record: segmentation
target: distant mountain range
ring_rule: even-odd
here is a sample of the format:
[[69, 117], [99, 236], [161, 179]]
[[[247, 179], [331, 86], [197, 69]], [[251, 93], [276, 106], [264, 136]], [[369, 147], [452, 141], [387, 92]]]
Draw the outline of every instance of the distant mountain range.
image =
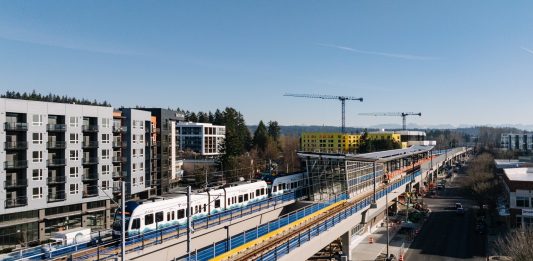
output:
[[[429, 125], [407, 124], [407, 130], [439, 130], [452, 129], [472, 135], [477, 135], [478, 131], [477, 127], [481, 126], [485, 127], [504, 128], [509, 128], [509, 132], [533, 131], [533, 125], [516, 124], [498, 125], [469, 125], [463, 124], [456, 126], [449, 124]], [[282, 135], [299, 135], [303, 132], [340, 132], [340, 126], [300, 125], [289, 125], [287, 126], [280, 126]], [[362, 133], [365, 129], [368, 131], [377, 131], [382, 129], [389, 130], [401, 130], [402, 128], [401, 124], [380, 124], [366, 127], [346, 127], [346, 131], [349, 133]], [[248, 127], [252, 134], [256, 131], [257, 125], [249, 125]]]

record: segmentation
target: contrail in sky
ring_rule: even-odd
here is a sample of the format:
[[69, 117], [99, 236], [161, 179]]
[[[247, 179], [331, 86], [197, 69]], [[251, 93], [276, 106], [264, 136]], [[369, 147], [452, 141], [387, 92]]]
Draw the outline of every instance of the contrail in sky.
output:
[[334, 48], [346, 51], [363, 54], [375, 55], [387, 57], [403, 59], [412, 60], [434, 60], [441, 59], [438, 57], [420, 56], [416, 55], [406, 54], [392, 53], [373, 51], [362, 50], [349, 47], [329, 44], [318, 43], [317, 45], [327, 47]]
[[521, 47], [521, 49], [522, 49], [530, 54], [532, 54], [533, 56], [533, 50], [529, 49], [525, 47]]

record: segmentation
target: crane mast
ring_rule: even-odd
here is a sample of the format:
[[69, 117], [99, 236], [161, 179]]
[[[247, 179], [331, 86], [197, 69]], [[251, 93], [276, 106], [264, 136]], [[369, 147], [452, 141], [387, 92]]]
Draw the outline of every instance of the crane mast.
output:
[[341, 129], [342, 133], [346, 133], [345, 128], [345, 104], [346, 100], [357, 100], [361, 102], [363, 102], [363, 98], [362, 97], [342, 96], [326, 95], [306, 94], [295, 94], [287, 93], [283, 96], [296, 97], [307, 98], [328, 99], [340, 100], [341, 102], [342, 117], [341, 124]]

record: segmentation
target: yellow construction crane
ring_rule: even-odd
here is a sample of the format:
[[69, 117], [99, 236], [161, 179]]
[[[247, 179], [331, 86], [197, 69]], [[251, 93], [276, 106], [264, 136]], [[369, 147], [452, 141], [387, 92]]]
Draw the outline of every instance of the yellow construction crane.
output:
[[390, 112], [388, 113], [361, 113], [358, 115], [369, 116], [402, 116], [403, 130], [406, 130], [406, 117], [412, 115], [422, 116], [421, 112], [417, 113], [411, 112]]
[[327, 99], [339, 100], [341, 101], [342, 111], [342, 121], [341, 125], [342, 133], [345, 133], [345, 101], [348, 100], [358, 100], [363, 103], [363, 98], [359, 98], [348, 96], [341, 96], [325, 95], [305, 94], [293, 94], [287, 93], [283, 95], [285, 96], [296, 97], [308, 98]]

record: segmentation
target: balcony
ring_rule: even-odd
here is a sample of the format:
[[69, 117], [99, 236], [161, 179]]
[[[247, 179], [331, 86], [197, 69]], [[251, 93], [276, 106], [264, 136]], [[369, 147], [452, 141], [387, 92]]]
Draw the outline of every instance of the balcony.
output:
[[27, 123], [17, 122], [6, 122], [4, 126], [6, 131], [26, 131], [28, 130], [28, 126]]
[[98, 148], [98, 141], [85, 141], [82, 143], [82, 147], [85, 148]]
[[47, 142], [47, 149], [65, 149], [66, 147], [66, 142], [64, 141], [50, 141], [52, 142]]
[[98, 192], [93, 190], [94, 191], [83, 191], [83, 196], [81, 197], [85, 198], [96, 197], [98, 196]]
[[50, 185], [57, 184], [61, 184], [66, 183], [66, 180], [64, 176], [55, 176], [51, 177], [48, 177], [47, 180], [47, 184]]
[[8, 180], [4, 181], [4, 188], [7, 189], [14, 189], [18, 188], [27, 187], [27, 180], [23, 179], [19, 179], [21, 180]]
[[59, 159], [51, 159], [47, 160], [47, 166], [50, 167], [56, 167], [65, 166], [65, 159], [61, 158]]
[[88, 174], [83, 174], [82, 177], [82, 181], [93, 181], [98, 180], [98, 176], [97, 173], [91, 174], [93, 173], [86, 173]]
[[66, 196], [64, 192], [55, 192], [57, 193], [52, 193], [48, 194], [47, 199], [49, 204], [50, 203], [55, 202], [62, 201], [66, 200]]
[[82, 131], [85, 132], [98, 132], [98, 125], [82, 125]]
[[123, 126], [113, 126], [113, 132], [125, 132], [127, 131], [127, 127]]
[[90, 157], [88, 158], [83, 158], [82, 160], [82, 164], [88, 165], [97, 164], [98, 164], [98, 158], [96, 157]]
[[112, 148], [116, 148], [125, 147], [126, 145], [126, 143], [125, 142], [117, 141], [113, 141], [112, 146], [114, 147]]
[[64, 124], [47, 124], [47, 131], [50, 132], [65, 132], [66, 128], [66, 125]]
[[4, 168], [7, 169], [20, 169], [27, 168], [27, 160], [17, 160], [13, 161], [5, 161], [4, 164]]
[[120, 156], [115, 156], [112, 158], [112, 162], [115, 163], [119, 163], [123, 161], [123, 158]]
[[113, 171], [112, 174], [112, 178], [121, 178], [126, 176], [126, 171]]
[[25, 141], [12, 141], [8, 142], [5, 142], [5, 149], [8, 150], [23, 150], [27, 149], [27, 142]]
[[25, 206], [27, 205], [27, 197], [17, 197], [19, 198], [11, 199], [6, 199], [5, 202], [5, 208], [11, 208]]

